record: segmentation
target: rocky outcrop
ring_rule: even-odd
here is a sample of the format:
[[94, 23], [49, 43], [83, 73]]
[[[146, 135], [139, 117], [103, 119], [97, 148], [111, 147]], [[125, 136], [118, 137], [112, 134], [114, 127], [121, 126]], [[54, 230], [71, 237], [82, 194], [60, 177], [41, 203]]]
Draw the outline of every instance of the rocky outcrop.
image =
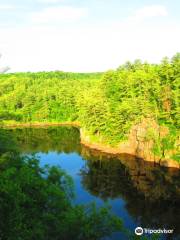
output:
[[[158, 125], [156, 121], [150, 118], [145, 118], [147, 119], [144, 119], [139, 123], [133, 126], [130, 131], [128, 138], [128, 140], [120, 143], [117, 147], [112, 147], [109, 145], [105, 145], [101, 143], [92, 143], [91, 138], [91, 137], [87, 135], [86, 131], [83, 129], [80, 130], [81, 139], [81, 143], [88, 147], [96, 149], [106, 153], [117, 154], [115, 155], [122, 154], [128, 154], [146, 160], [144, 161], [154, 162], [164, 166], [169, 167], [180, 168], [180, 164], [176, 161], [168, 158], [165, 157], [167, 156], [157, 156], [153, 153], [154, 141], [154, 137], [158, 138], [162, 138], [168, 134], [168, 128], [164, 127]], [[171, 151], [172, 155], [173, 151]]]

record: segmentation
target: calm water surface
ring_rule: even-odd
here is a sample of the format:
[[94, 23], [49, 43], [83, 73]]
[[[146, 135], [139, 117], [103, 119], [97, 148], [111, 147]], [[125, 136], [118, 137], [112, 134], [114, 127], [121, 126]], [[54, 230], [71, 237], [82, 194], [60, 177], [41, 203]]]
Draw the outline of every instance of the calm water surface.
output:
[[[112, 156], [103, 154], [99, 152], [88, 149], [80, 144], [79, 130], [72, 127], [51, 127], [47, 128], [35, 128], [13, 129], [5, 130], [11, 137], [17, 146], [9, 144], [10, 148], [17, 147], [21, 153], [30, 155], [35, 154], [40, 160], [40, 165], [43, 166], [47, 164], [51, 166], [56, 165], [64, 169], [74, 179], [76, 196], [75, 203], [81, 203], [86, 204], [95, 201], [98, 206], [102, 206], [104, 203], [108, 203], [112, 208], [112, 212], [119, 216], [123, 220], [124, 224], [130, 231], [134, 232], [135, 227], [139, 226], [154, 229], [162, 228], [170, 229], [174, 229], [175, 233], [168, 237], [162, 235], [162, 239], [180, 239], [180, 210], [179, 206], [180, 194], [180, 171], [161, 167], [152, 163], [148, 163], [138, 159], [134, 159], [128, 156], [122, 156], [118, 159]], [[121, 234], [114, 234], [111, 239], [127, 239]]]

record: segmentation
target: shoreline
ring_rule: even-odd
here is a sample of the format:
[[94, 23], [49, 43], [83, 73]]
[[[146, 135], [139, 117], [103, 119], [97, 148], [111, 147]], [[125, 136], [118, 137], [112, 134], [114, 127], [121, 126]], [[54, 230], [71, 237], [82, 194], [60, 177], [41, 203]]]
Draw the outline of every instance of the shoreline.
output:
[[113, 155], [119, 157], [121, 157], [121, 155], [125, 155], [130, 156], [135, 159], [140, 159], [144, 161], [145, 162], [147, 162], [160, 165], [161, 166], [168, 168], [180, 169], [180, 165], [177, 161], [169, 159], [170, 160], [154, 160], [154, 161], [142, 158], [137, 155], [134, 154], [130, 152], [119, 150], [116, 148], [110, 147], [102, 144], [96, 143], [84, 142], [86, 141], [81, 140], [81, 144], [88, 148], [93, 150], [96, 151], [106, 154]]
[[52, 123], [54, 122], [45, 122], [47, 123], [39, 122], [34, 122], [30, 123], [15, 123], [5, 124], [1, 126], [0, 127], [1, 128], [14, 128], [23, 127], [21, 128], [26, 127], [43, 127], [58, 126], [70, 126], [80, 128], [80, 124], [77, 122], [64, 122], [60, 123], [56, 122]]
[[80, 131], [80, 143], [86, 147], [91, 149], [97, 151], [107, 154], [113, 155], [118, 157], [119, 156], [125, 154], [130, 155], [135, 158], [139, 158], [146, 162], [150, 162], [153, 163], [158, 164], [161, 166], [163, 166], [169, 168], [173, 168], [180, 169], [180, 163], [177, 162], [177, 161], [169, 159], [170, 160], [164, 160], [166, 159], [161, 160], [155, 159], [153, 161], [137, 156], [139, 155], [134, 154], [134, 150], [133, 149], [131, 150], [126, 148], [126, 150], [120, 149], [113, 147], [109, 146], [105, 144], [94, 142], [94, 143], [88, 140], [87, 139], [88, 136], [85, 136], [83, 132], [79, 122], [64, 122], [60, 123], [56, 122], [50, 122], [46, 123], [40, 122], [36, 122], [32, 123], [15, 123], [5, 124], [1, 126], [0, 127], [1, 128], [15, 128], [34, 127], [41, 127], [60, 126], [70, 126], [78, 128]]

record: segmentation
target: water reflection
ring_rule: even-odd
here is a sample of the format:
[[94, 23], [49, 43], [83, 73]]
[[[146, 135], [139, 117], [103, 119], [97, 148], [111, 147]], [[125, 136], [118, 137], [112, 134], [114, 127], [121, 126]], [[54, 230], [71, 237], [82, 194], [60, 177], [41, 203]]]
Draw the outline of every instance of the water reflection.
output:
[[0, 151], [4, 149], [16, 149], [23, 153], [37, 153], [39, 152], [44, 153], [53, 152], [62, 153], [60, 152], [68, 153], [75, 152], [80, 153], [80, 148], [81, 150], [79, 131], [77, 128], [67, 127], [51, 127], [47, 128], [13, 128], [8, 130], [6, 129], [0, 129]]
[[[120, 156], [121, 162], [114, 157], [108, 159], [107, 156], [88, 149], [87, 150], [89, 160], [86, 165], [81, 171], [83, 186], [92, 194], [104, 199], [121, 198], [126, 201], [126, 208], [131, 216], [135, 219], [137, 223], [141, 226], [152, 228], [160, 228], [165, 227], [169, 229], [176, 229], [176, 233], [179, 233], [180, 227], [180, 210], [179, 206], [180, 194], [180, 173], [178, 170], [165, 168], [149, 163], [143, 161], [139, 159], [134, 159], [131, 157]], [[84, 154], [87, 160], [87, 156], [84, 150]]]
[[153, 163], [144, 162], [140, 159], [136, 159], [130, 156], [122, 155], [118, 157], [112, 156], [88, 149], [80, 144], [79, 130], [71, 127], [51, 127], [47, 128], [35, 128], [13, 129], [8, 130], [2, 129], [0, 131], [0, 154], [4, 151], [17, 149], [16, 150], [24, 154], [28, 153], [44, 153], [48, 154], [49, 152], [64, 153], [75, 153], [81, 156], [84, 163], [79, 165], [79, 173], [81, 177], [81, 182], [84, 189], [92, 195], [104, 200], [111, 199], [123, 199], [125, 203], [125, 207], [131, 217], [133, 217], [137, 225], [152, 228], [161, 228], [165, 227], [169, 229], [175, 229], [177, 236], [180, 232], [180, 210], [179, 206], [180, 200], [180, 171], [175, 169], [165, 168]]

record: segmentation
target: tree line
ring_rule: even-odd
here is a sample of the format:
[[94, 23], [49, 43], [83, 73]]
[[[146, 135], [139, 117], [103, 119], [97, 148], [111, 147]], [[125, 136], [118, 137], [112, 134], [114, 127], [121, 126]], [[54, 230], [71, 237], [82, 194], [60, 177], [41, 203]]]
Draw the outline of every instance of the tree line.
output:
[[53, 72], [25, 73], [0, 74], [0, 120], [6, 123], [14, 121], [21, 122], [69, 122], [78, 121], [91, 137], [93, 141], [100, 141], [115, 146], [120, 142], [126, 140], [132, 126], [142, 121], [143, 118], [149, 118], [154, 120], [161, 126], [166, 126], [168, 130], [167, 136], [159, 137], [158, 133], [151, 131], [147, 134], [147, 138], [153, 139], [154, 143], [153, 152], [161, 157], [165, 157], [166, 153], [170, 150], [174, 150], [170, 157], [179, 160], [178, 150], [179, 144], [179, 131], [180, 119], [179, 115], [180, 109], [179, 101], [180, 67], [180, 53], [178, 53], [170, 59], [164, 57], [160, 64], [151, 64], [137, 60], [133, 62], [127, 62], [116, 69], [103, 73], [67, 73], [59, 71]]

